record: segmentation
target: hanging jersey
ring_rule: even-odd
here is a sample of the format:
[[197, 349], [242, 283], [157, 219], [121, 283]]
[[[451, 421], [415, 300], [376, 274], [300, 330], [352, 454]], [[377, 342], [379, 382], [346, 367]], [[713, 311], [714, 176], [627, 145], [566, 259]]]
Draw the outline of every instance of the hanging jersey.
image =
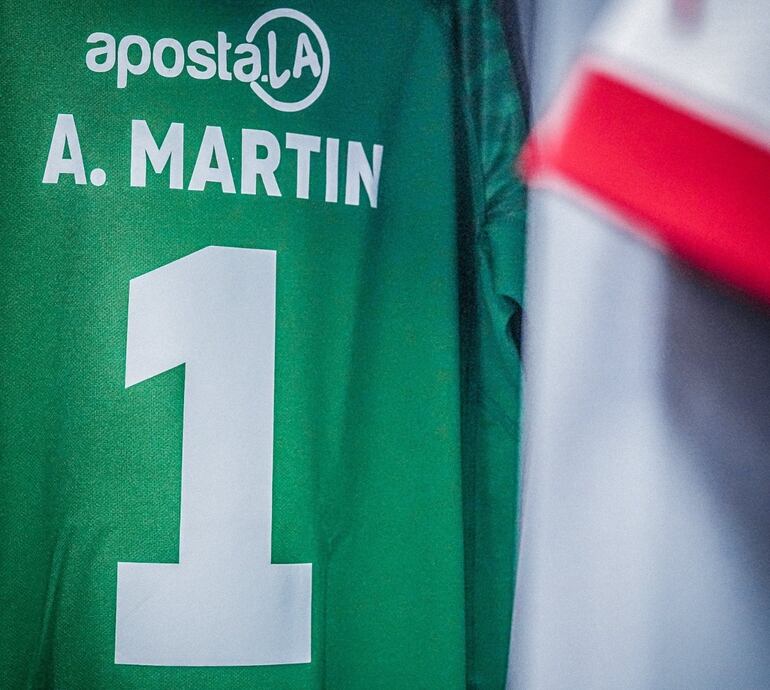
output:
[[510, 174], [524, 122], [498, 24], [487, 3], [224, 3], [105, 3], [3, 4], [0, 120], [5, 133], [0, 202], [0, 681], [2, 687], [112, 688], [494, 688], [503, 684], [511, 600], [519, 357], [508, 326], [521, 301], [523, 194]]
[[[523, 690], [580, 689], [718, 688], [734, 690], [770, 687], [770, 617], [767, 605], [770, 532], [770, 476], [768, 472], [770, 397], [770, 323], [764, 310], [620, 229], [608, 216], [606, 194], [600, 204], [560, 192], [575, 188], [576, 174], [566, 178], [559, 170], [558, 185], [530, 190], [528, 259], [526, 427], [516, 594], [509, 687]], [[554, 95], [607, 1], [538, 0], [533, 92], [537, 120]], [[643, 129], [638, 136], [652, 148], [663, 133]], [[618, 124], [633, 130], [636, 112]], [[641, 0], [636, 5], [648, 11], [654, 3]], [[639, 161], [630, 155], [624, 173]], [[706, 12], [717, 11], [715, 2], [706, 2]], [[593, 114], [604, 118], [608, 112], [602, 107]], [[730, 54], [714, 55], [729, 64]]]

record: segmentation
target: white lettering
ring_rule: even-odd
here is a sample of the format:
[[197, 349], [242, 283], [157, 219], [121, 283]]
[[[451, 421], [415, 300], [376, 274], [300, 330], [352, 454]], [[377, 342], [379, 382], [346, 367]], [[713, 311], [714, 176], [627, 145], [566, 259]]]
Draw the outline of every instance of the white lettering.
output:
[[373, 148], [372, 164], [370, 165], [361, 143], [356, 141], [350, 141], [348, 145], [347, 158], [346, 181], [345, 204], [352, 205], [360, 205], [360, 187], [359, 180], [362, 182], [367, 193], [372, 208], [377, 208], [379, 178], [381, 167], [383, 146], [375, 144]]
[[[172, 78], [179, 76], [184, 69], [185, 60], [184, 49], [180, 42], [172, 38], [161, 38], [155, 45], [152, 52], [153, 58], [153, 65], [156, 71], [161, 77]], [[173, 64], [168, 68], [164, 62], [163, 55], [168, 48], [173, 52], [174, 58]]]
[[159, 148], [145, 120], [132, 120], [130, 187], [146, 187], [146, 161], [148, 159], [155, 173], [161, 173], [169, 163], [169, 188], [174, 189], [183, 189], [183, 147], [184, 127], [183, 123], [172, 123]]
[[[135, 35], [129, 35], [122, 38], [118, 46], [117, 55], [117, 88], [126, 88], [128, 74], [139, 75], [146, 73], [150, 66], [151, 62], [151, 53], [149, 43], [145, 38]], [[133, 46], [137, 46], [140, 51], [140, 58], [138, 62], [132, 63], [129, 58], [129, 49]]]
[[[245, 129], [242, 132], [242, 162], [241, 193], [255, 195], [256, 191], [256, 177], [260, 177], [266, 192], [270, 196], [282, 196], [275, 177], [275, 172], [280, 162], [281, 154], [278, 139], [270, 132], [265, 130]], [[256, 155], [258, 145], [266, 150], [266, 156], [261, 158]]]
[[[188, 190], [203, 191], [208, 182], [220, 183], [223, 193], [235, 193], [235, 187], [230, 166], [228, 155], [221, 128], [214, 126], [207, 126], [205, 130], [191, 178], [188, 186]], [[216, 166], [210, 165], [215, 158]]]
[[[116, 55], [116, 43], [114, 37], [107, 33], [96, 32], [89, 35], [86, 41], [89, 44], [100, 42], [105, 44], [100, 47], [96, 47], [89, 50], [86, 55], [86, 64], [89, 70], [96, 72], [108, 72], [114, 67]], [[100, 56], [104, 56], [103, 63], [97, 60]]]
[[189, 75], [195, 79], [203, 80], [212, 78], [217, 73], [217, 63], [212, 57], [216, 52], [214, 47], [211, 43], [201, 40], [195, 40], [188, 47], [188, 57], [195, 66], [187, 66], [186, 70]]
[[309, 199], [310, 168], [310, 154], [320, 152], [321, 142], [321, 137], [315, 136], [291, 133], [286, 133], [286, 148], [297, 150], [297, 178], [296, 197], [302, 199]]
[[[86, 185], [86, 177], [79, 139], [73, 115], [69, 114], [58, 114], [54, 130], [42, 182], [48, 184], [58, 184], [60, 174], [72, 174], [77, 185]], [[69, 148], [70, 158], [64, 158], [65, 147]]]
[[[261, 70], [261, 56], [259, 51], [253, 44], [245, 43], [237, 46], [234, 52], [237, 55], [245, 54], [247, 56], [236, 60], [233, 69], [233, 74], [238, 81], [245, 82], [250, 82], [255, 80], [260, 76]], [[248, 71], [245, 70], [250, 67]]]
[[279, 89], [284, 86], [291, 76], [290, 70], [286, 69], [279, 75], [277, 72], [277, 41], [275, 31], [268, 31], [268, 53], [269, 75], [270, 86], [275, 89]]
[[336, 203], [338, 200], [338, 186], [339, 146], [339, 139], [333, 138], [327, 138], [326, 143], [326, 185], [325, 202]]
[[[246, 30], [245, 41], [235, 46], [232, 64], [229, 56], [234, 45], [224, 31], [216, 31], [216, 41], [194, 40], [187, 45], [174, 38], [165, 37], [152, 44], [143, 36], [129, 35], [118, 40], [107, 32], [94, 32], [87, 37], [86, 44], [95, 46], [86, 50], [85, 63], [92, 72], [109, 72], [116, 66], [118, 89], [126, 88], [130, 75], [144, 75], [152, 68], [162, 78], [175, 78], [185, 73], [195, 80], [206, 80], [216, 77], [224, 81], [236, 81], [248, 84], [252, 92], [271, 108], [283, 112], [297, 112], [310, 106], [324, 91], [330, 72], [329, 46], [321, 29], [309, 15], [290, 8], [276, 8], [265, 12]], [[279, 66], [279, 39], [282, 47], [281, 59], [288, 59], [287, 49], [282, 46], [295, 35], [293, 63]], [[288, 99], [277, 93], [292, 80], [297, 82], [297, 88], [289, 89]], [[262, 47], [266, 38], [267, 48]]]
[[232, 45], [227, 39], [226, 33], [219, 31], [217, 34], [217, 52], [218, 78], [229, 82], [232, 78], [232, 74], [228, 71], [228, 52]]
[[304, 67], [309, 67], [314, 77], [320, 76], [321, 72], [321, 66], [318, 56], [312, 46], [306, 32], [301, 32], [298, 38], [295, 54], [295, 59], [292, 74], [293, 78], [301, 78]]

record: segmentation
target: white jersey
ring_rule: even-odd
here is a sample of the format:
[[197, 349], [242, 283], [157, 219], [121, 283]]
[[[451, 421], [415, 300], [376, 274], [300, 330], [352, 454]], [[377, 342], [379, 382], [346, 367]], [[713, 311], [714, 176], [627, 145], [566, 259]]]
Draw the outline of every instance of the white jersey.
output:
[[[767, 450], [770, 446], [770, 321], [764, 308], [688, 269], [658, 250], [670, 239], [656, 233], [657, 247], [625, 231], [639, 226], [638, 214], [611, 202], [598, 188], [589, 190], [569, 171], [540, 159], [539, 182], [559, 184], [532, 190], [528, 249], [526, 430], [519, 558], [508, 688], [525, 690], [695, 688], [743, 689], [770, 687], [770, 472]], [[576, 63], [585, 36], [596, 26], [584, 63], [627, 87], [642, 70], [630, 71], [634, 56], [627, 33], [610, 28], [630, 10], [643, 47], [636, 57], [664, 63], [672, 79], [649, 99], [662, 103], [673, 91], [682, 94], [679, 111], [687, 110], [684, 91], [674, 80], [679, 67], [662, 55], [665, 36], [643, 38], [645, 22], [661, 17], [663, 2], [637, 2], [593, 23], [605, 3], [600, 0], [539, 0], [533, 91], [537, 123]], [[738, 97], [735, 111], [715, 99], [709, 100], [725, 121], [708, 120], [704, 108], [686, 115], [760, 146], [746, 101]], [[667, 4], [685, 34], [725, 13], [739, 13], [736, 3], [672, 3]], [[661, 132], [639, 131], [630, 115], [622, 124], [647, 142], [658, 142]], [[725, 51], [713, 57], [727, 71], [737, 55]], [[616, 153], [624, 168], [640, 168], [622, 149]], [[727, 125], [727, 114], [743, 113], [742, 128]], [[641, 226], [647, 238], [656, 228], [649, 219]], [[636, 92], [644, 96], [643, 82], [638, 78]], [[719, 171], [725, 181], [735, 170]], [[746, 3], [746, 13], [760, 3]]]

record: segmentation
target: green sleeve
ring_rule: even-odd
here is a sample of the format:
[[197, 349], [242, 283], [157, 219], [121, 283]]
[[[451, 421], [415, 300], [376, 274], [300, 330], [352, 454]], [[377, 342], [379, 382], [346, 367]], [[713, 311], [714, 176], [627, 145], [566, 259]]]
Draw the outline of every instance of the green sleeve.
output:
[[464, 88], [458, 91], [458, 120], [466, 128], [466, 166], [459, 166], [458, 184], [462, 230], [459, 251], [462, 278], [460, 300], [463, 335], [464, 396], [462, 417], [464, 508], [466, 551], [466, 635], [468, 688], [503, 688], [505, 684], [513, 594], [516, 529], [520, 396], [520, 329], [523, 299], [526, 191], [515, 173], [515, 160], [526, 133], [525, 119], [499, 20], [490, 2], [467, 0], [458, 4], [455, 28]]

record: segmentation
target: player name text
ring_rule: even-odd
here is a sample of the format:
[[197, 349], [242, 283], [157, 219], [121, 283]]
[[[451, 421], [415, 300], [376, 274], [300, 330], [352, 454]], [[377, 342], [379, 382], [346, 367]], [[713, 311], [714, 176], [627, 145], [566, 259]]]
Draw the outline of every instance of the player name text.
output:
[[[330, 203], [342, 202], [353, 207], [368, 203], [371, 208], [377, 207], [383, 148], [379, 143], [367, 148], [362, 142], [290, 132], [280, 136], [267, 130], [246, 128], [240, 130], [240, 144], [234, 152], [232, 143], [228, 147], [221, 127], [210, 125], [194, 140], [197, 149], [192, 166], [186, 156], [184, 139], [189, 138], [183, 123], [173, 122], [163, 131], [152, 131], [146, 120], [131, 120], [129, 186], [146, 188], [150, 175], [166, 181], [168, 188], [200, 192], [212, 188], [227, 194], [260, 195], [270, 197], [293, 196], [299, 199], [318, 199]], [[42, 182], [56, 185], [62, 175], [71, 175], [77, 185], [88, 185], [77, 127], [72, 114], [59, 114], [54, 128]], [[277, 174], [281, 165], [287, 162], [297, 172], [290, 186], [285, 182], [286, 176], [281, 176], [283, 188], [279, 186]], [[90, 172], [90, 184], [102, 187], [107, 176], [105, 171], [97, 168]]]

